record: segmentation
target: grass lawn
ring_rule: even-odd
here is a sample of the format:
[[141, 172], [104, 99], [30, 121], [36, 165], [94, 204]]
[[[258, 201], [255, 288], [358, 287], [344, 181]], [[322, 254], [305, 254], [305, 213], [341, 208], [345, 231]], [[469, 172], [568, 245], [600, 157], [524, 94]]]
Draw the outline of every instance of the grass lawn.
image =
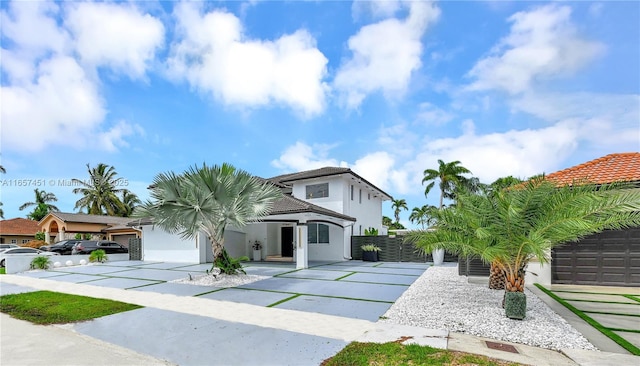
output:
[[488, 358], [484, 356], [417, 345], [404, 345], [399, 342], [392, 342], [381, 344], [352, 342], [340, 352], [333, 357], [324, 361], [320, 366], [374, 366], [383, 365], [388, 366], [411, 365], [444, 365], [457, 366], [468, 365], [487, 366], [494, 365], [498, 366], [515, 365], [520, 365], [520, 364]]
[[1, 269], [0, 267], [0, 274], [6, 274], [6, 268], [2, 267]]
[[7, 313], [15, 318], [29, 321], [38, 324], [58, 324], [83, 321], [140, 308], [141, 306], [115, 301], [47, 291], [37, 291], [33, 292], [0, 296], [0, 312]]

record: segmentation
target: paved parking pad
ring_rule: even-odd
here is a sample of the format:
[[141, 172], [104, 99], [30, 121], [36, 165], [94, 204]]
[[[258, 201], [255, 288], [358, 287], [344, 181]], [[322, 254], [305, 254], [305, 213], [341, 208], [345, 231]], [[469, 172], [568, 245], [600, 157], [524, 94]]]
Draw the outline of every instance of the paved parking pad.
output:
[[417, 280], [419, 276], [397, 275], [387, 274], [365, 273], [356, 273], [341, 280], [342, 281], [350, 281], [371, 283], [392, 284], [409, 286], [416, 280]]
[[[605, 310], [611, 313], [627, 314], [629, 315], [640, 316], [640, 304], [627, 304], [607, 303], [605, 308], [602, 303], [589, 302], [583, 301], [566, 301], [570, 304], [580, 310], [586, 312], [601, 312]], [[640, 318], [638, 318], [639, 326], [640, 324]]]
[[581, 293], [568, 292], [560, 291], [556, 291], [557, 295], [566, 300], [576, 300], [608, 302], [618, 302], [634, 304], [638, 304], [638, 302], [628, 298], [620, 295], [610, 294]]
[[153, 292], [167, 294], [172, 294], [178, 296], [194, 296], [206, 293], [217, 290], [218, 289], [210, 286], [203, 286], [163, 282], [141, 287], [137, 287], [133, 290], [138, 291]]
[[228, 288], [206, 294], [198, 297], [219, 300], [244, 303], [261, 306], [267, 306], [286, 299], [294, 295], [283, 293], [279, 293], [266, 291], [250, 290], [246, 290], [234, 288]]
[[110, 277], [123, 277], [141, 279], [155, 281], [171, 281], [188, 277], [187, 273], [179, 271], [168, 270], [154, 269], [132, 269], [114, 274]]
[[136, 287], [154, 284], [161, 283], [157, 281], [141, 280], [142, 279], [119, 278], [103, 278], [95, 280], [94, 276], [94, 280], [89, 282], [84, 282], [85, 284], [99, 286], [124, 289], [136, 288]]
[[53, 279], [56, 279], [51, 277], [65, 276], [69, 274], [62, 272], [46, 271], [39, 270], [35, 271], [31, 271], [18, 274], [26, 277], [36, 278], [40, 278]]
[[312, 296], [299, 296], [288, 301], [282, 303], [275, 306], [277, 308], [310, 312], [315, 312], [323, 314], [340, 316], [344, 317], [367, 320], [375, 322], [388, 310], [392, 303], [353, 300], [349, 300], [337, 298]]
[[279, 268], [259, 267], [246, 267], [245, 270], [247, 274], [265, 276], [274, 276], [283, 274], [292, 271], [292, 269], [286, 268]]
[[425, 269], [413, 268], [392, 268], [379, 266], [379, 267], [351, 266], [344, 266], [326, 265], [315, 267], [312, 269], [323, 270], [337, 270], [350, 272], [369, 273], [389, 274], [404, 275], [419, 276], [424, 273]]
[[70, 273], [93, 274], [104, 274], [119, 273], [130, 269], [121, 267], [104, 265], [86, 265], [84, 266], [76, 266], [55, 268], [51, 271], [61, 273]]
[[[145, 308], [99, 318], [89, 322], [75, 324], [74, 328], [77, 332], [115, 344], [181, 365], [206, 365], [210, 364], [223, 365], [318, 365], [324, 360], [334, 355], [346, 346], [346, 342], [334, 339], [238, 323], [150, 308]], [[139, 337], [143, 333], [149, 337]], [[173, 343], [176, 347], [166, 347]], [[137, 329], [129, 333], [128, 329]]]
[[353, 274], [353, 272], [339, 271], [332, 271], [312, 269], [305, 269], [297, 271], [283, 274], [278, 277], [291, 278], [302, 278], [313, 279], [334, 280], [338, 279], [338, 278]]
[[53, 277], [49, 277], [46, 279], [66, 282], [77, 283], [81, 283], [95, 281], [106, 277], [96, 275], [82, 274], [78, 274], [74, 273], [72, 274], [67, 274], [59, 276]]
[[326, 296], [369, 300], [394, 302], [408, 287], [403, 286], [337, 281], [299, 279], [278, 277], [274, 277], [238, 287], [243, 288], [284, 292], [295, 294], [306, 294]]

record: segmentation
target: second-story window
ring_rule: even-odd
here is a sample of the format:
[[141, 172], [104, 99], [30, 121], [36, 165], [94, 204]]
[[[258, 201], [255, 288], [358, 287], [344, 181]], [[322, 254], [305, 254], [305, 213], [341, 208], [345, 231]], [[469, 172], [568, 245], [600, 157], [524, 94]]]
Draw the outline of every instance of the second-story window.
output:
[[359, 193], [359, 202], [361, 205], [362, 201], [362, 191], [360, 188]]
[[329, 187], [328, 183], [321, 183], [323, 184], [307, 185], [306, 188], [306, 198], [309, 199], [313, 199], [317, 198], [328, 197], [329, 195]]

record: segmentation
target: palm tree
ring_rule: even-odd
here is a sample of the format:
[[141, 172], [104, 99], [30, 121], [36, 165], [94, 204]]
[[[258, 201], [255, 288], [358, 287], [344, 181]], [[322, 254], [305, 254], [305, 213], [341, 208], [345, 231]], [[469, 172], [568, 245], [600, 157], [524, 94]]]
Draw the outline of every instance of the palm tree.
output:
[[123, 190], [115, 187], [118, 181], [117, 174], [114, 167], [101, 163], [92, 169], [87, 163], [87, 170], [89, 174], [89, 180], [88, 182], [77, 179], [71, 179], [75, 185], [80, 185], [81, 187], [73, 189], [73, 194], [82, 194], [83, 197], [77, 201], [74, 209], [87, 209], [87, 214], [117, 216], [126, 211], [126, 207], [117, 195], [122, 194]]
[[0, 173], [4, 173], [2, 174], [6, 173], [6, 172], [5, 168], [1, 165], [0, 166]]
[[212, 247], [215, 262], [224, 272], [231, 260], [224, 249], [224, 231], [227, 226], [242, 227], [248, 222], [259, 220], [268, 215], [274, 202], [282, 196], [280, 189], [268, 182], [255, 177], [226, 163], [221, 166], [216, 165], [211, 167], [205, 164], [201, 167], [193, 167], [178, 176], [174, 172], [162, 173], [155, 177], [151, 187], [151, 198], [136, 209], [134, 216], [151, 218], [155, 224], [171, 233], [178, 233], [184, 238], [194, 238], [201, 231], [207, 235]]
[[18, 210], [23, 210], [27, 208], [32, 206], [36, 206], [33, 212], [31, 212], [28, 216], [30, 219], [38, 221], [40, 220], [50, 212], [55, 211], [59, 211], [58, 207], [50, 203], [53, 202], [57, 202], [57, 199], [54, 193], [49, 193], [43, 190], [42, 191], [37, 188], [34, 190], [35, 196], [35, 202], [27, 202], [20, 206]]
[[399, 217], [401, 210], [408, 210], [407, 204], [405, 199], [393, 199], [392, 202], [392, 208], [394, 211], [395, 223], [399, 223]]
[[640, 191], [621, 184], [601, 185], [578, 185], [559, 187], [543, 179], [533, 179], [517, 189], [502, 190], [493, 195], [476, 195], [465, 192], [458, 197], [458, 205], [434, 212], [438, 223], [436, 230], [411, 232], [407, 238], [424, 251], [439, 247], [465, 257], [479, 257], [486, 263], [494, 263], [505, 272], [506, 292], [524, 292], [524, 270], [529, 260], [535, 258], [543, 264], [549, 262], [550, 250], [554, 247], [608, 229], [621, 229], [640, 225]]
[[126, 189], [122, 190], [121, 202], [122, 202], [126, 210], [121, 213], [121, 216], [126, 217], [130, 217], [133, 213], [136, 207], [142, 203], [138, 196], [132, 192]]
[[426, 224], [428, 226], [435, 223], [435, 220], [432, 214], [432, 211], [438, 209], [434, 206], [430, 205], [425, 205], [419, 208], [414, 207], [410, 216], [409, 215], [409, 220], [413, 223], [417, 223], [421, 225], [422, 229], [424, 229]]
[[434, 186], [437, 180], [439, 180], [440, 195], [439, 208], [443, 208], [444, 202], [444, 198], [455, 198], [456, 187], [463, 186], [467, 178], [462, 175], [471, 173], [468, 169], [460, 165], [461, 161], [456, 161], [445, 163], [439, 159], [438, 162], [439, 165], [438, 170], [432, 169], [427, 169], [423, 171], [424, 177], [422, 183], [430, 182], [425, 188], [425, 198]]

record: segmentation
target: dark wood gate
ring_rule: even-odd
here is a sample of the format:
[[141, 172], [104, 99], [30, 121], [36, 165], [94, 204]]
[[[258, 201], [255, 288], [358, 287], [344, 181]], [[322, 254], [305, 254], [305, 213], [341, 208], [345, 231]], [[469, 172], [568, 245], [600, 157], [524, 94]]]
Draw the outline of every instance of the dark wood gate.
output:
[[129, 252], [129, 259], [132, 260], [142, 260], [142, 240], [139, 238], [130, 238], [128, 242]]

